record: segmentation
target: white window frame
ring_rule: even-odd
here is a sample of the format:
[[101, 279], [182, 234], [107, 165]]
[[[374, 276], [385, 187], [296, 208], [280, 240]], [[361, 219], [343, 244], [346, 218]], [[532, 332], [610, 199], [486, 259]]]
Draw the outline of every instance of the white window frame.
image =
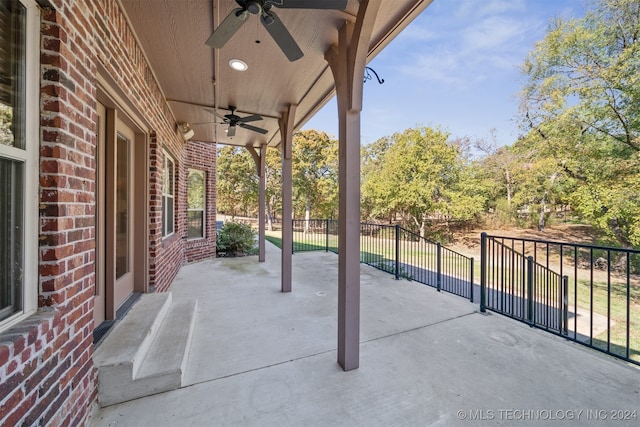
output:
[[39, 160], [40, 130], [39, 126], [40, 68], [39, 56], [40, 52], [40, 9], [34, 0], [17, 0], [26, 8], [25, 49], [25, 123], [34, 125], [25, 126], [25, 149], [0, 145], [0, 157], [24, 162], [24, 199], [24, 240], [22, 302], [22, 309], [6, 319], [0, 321], [0, 331], [7, 329], [34, 313], [37, 309], [37, 297], [39, 292], [38, 273], [38, 218]]
[[206, 185], [207, 181], [207, 175], [206, 171], [200, 169], [194, 168], [189, 168], [187, 171], [187, 195], [189, 195], [190, 191], [190, 182], [189, 178], [192, 171], [201, 173], [203, 177], [203, 207], [200, 209], [194, 209], [189, 207], [189, 201], [187, 196], [187, 236], [188, 234], [188, 230], [189, 212], [202, 212], [202, 225], [201, 236], [193, 237], [188, 237], [189, 240], [203, 239], [207, 237], [206, 228], [206, 222], [207, 214], [206, 216], [207, 200], [207, 189]]
[[[175, 232], [175, 225], [176, 219], [175, 215], [176, 209], [175, 202], [176, 182], [175, 178], [176, 174], [176, 163], [174, 158], [165, 150], [163, 150], [163, 167], [162, 192], [162, 214], [163, 219], [162, 224], [162, 238], [164, 239], [172, 236]], [[172, 166], [173, 176], [171, 180], [170, 180], [172, 187], [169, 192], [165, 192], [165, 182], [167, 182], [166, 174], [169, 174], [169, 162]], [[165, 221], [169, 216], [168, 208], [166, 200], [172, 199], [172, 207], [173, 211], [171, 216], [174, 221]]]

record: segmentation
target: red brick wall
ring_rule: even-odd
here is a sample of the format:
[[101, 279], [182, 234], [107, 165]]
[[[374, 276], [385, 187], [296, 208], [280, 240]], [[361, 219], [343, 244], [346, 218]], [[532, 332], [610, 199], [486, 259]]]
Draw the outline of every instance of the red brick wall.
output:
[[[206, 184], [205, 216], [207, 220], [205, 227], [205, 238], [187, 240], [186, 245], [186, 256], [188, 262], [195, 262], [215, 256], [216, 240], [215, 220], [216, 210], [216, 145], [199, 142], [191, 141], [186, 145], [185, 156], [185, 163], [186, 169], [197, 169], [205, 172]], [[186, 182], [181, 191], [183, 191], [184, 208], [180, 212], [187, 212], [186, 200], [187, 187]], [[183, 232], [183, 238], [186, 239], [187, 235], [186, 228]]]
[[[93, 363], [93, 299], [95, 283], [95, 224], [97, 88], [96, 75], [100, 72], [109, 77], [151, 126], [149, 138], [149, 248], [150, 254], [149, 285], [159, 291], [166, 290], [183, 262], [215, 256], [215, 235], [213, 222], [208, 228], [208, 238], [199, 242], [186, 240], [186, 171], [190, 166], [207, 170], [209, 188], [215, 189], [215, 146], [195, 143], [187, 144], [177, 135], [168, 106], [116, 0], [50, 0], [54, 8], [43, 10], [41, 65], [40, 221], [39, 312], [0, 335], [0, 425], [83, 425], [91, 415], [97, 394], [97, 377]], [[163, 240], [161, 230], [161, 185], [163, 150], [168, 150], [176, 159], [176, 220], [174, 235]], [[215, 191], [208, 195], [208, 216], [215, 220]], [[208, 164], [198, 164], [200, 157]]]

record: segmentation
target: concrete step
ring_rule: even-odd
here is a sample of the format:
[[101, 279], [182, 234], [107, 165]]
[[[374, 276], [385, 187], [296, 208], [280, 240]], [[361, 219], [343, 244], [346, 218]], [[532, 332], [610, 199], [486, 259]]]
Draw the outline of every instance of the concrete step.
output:
[[196, 300], [173, 302], [171, 292], [143, 295], [139, 301], [96, 350], [95, 359], [99, 377], [99, 402], [102, 407], [178, 388], [182, 385], [182, 379], [190, 345], [197, 304]]
[[136, 381], [145, 378], [152, 378], [159, 382], [163, 380], [166, 384], [164, 391], [180, 387], [188, 358], [197, 307], [197, 300], [187, 300], [173, 303], [156, 338], [153, 342], [140, 368]]

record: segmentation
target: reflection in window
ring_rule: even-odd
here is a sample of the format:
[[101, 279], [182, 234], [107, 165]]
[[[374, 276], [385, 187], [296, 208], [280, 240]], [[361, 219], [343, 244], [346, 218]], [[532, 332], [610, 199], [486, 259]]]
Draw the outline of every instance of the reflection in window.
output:
[[130, 227], [129, 184], [130, 180], [129, 171], [129, 140], [118, 134], [116, 146], [116, 222], [115, 226], [116, 232], [116, 279], [121, 277], [130, 271], [129, 247], [130, 237], [129, 239]]
[[26, 77], [25, 73], [26, 51], [25, 37], [26, 21], [26, 9], [19, 0], [0, 0], [0, 321], [22, 311], [24, 306], [25, 236], [25, 183], [27, 154], [25, 139], [25, 89]]
[[171, 158], [167, 152], [164, 152], [163, 169], [162, 194], [162, 233], [163, 237], [173, 234], [174, 228], [175, 185], [174, 181], [175, 175], [175, 164], [173, 158]]
[[26, 15], [24, 6], [16, 0], [0, 0], [0, 145], [11, 146], [24, 149], [24, 131], [25, 125], [24, 121], [25, 79], [25, 31]]
[[2, 248], [0, 255], [0, 320], [10, 316], [21, 309], [22, 305], [23, 267], [23, 228], [24, 224], [23, 205], [23, 178], [24, 174], [22, 162], [0, 158], [0, 244]]
[[190, 169], [188, 173], [188, 238], [201, 238], [205, 237], [204, 231], [205, 217], [205, 172], [200, 170]]

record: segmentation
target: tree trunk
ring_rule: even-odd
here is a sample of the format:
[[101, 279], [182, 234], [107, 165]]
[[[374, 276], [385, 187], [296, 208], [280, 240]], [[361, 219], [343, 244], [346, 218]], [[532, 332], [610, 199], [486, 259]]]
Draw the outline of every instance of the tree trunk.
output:
[[632, 247], [631, 243], [628, 239], [625, 232], [621, 228], [617, 217], [614, 217], [609, 220], [609, 226], [616, 238], [623, 248], [627, 249], [631, 249]]
[[310, 220], [310, 216], [311, 204], [310, 199], [307, 195], [305, 203], [305, 217], [304, 234], [308, 233]]
[[505, 169], [506, 188], [507, 194], [507, 201], [509, 210], [511, 208], [512, 194], [512, 185], [511, 180], [510, 173], [508, 169]]
[[414, 223], [419, 229], [419, 231], [420, 237], [424, 238], [425, 227], [424, 214], [422, 217], [422, 221], [418, 221], [417, 217], [413, 216], [414, 215], [409, 215], [411, 219], [412, 219]]
[[267, 199], [266, 213], [267, 219], [268, 230], [273, 232], [273, 223], [272, 212], [271, 203], [270, 199]]
[[545, 226], [545, 220], [546, 200], [544, 196], [540, 204], [540, 208], [538, 220], [538, 231], [543, 231], [543, 230]]

